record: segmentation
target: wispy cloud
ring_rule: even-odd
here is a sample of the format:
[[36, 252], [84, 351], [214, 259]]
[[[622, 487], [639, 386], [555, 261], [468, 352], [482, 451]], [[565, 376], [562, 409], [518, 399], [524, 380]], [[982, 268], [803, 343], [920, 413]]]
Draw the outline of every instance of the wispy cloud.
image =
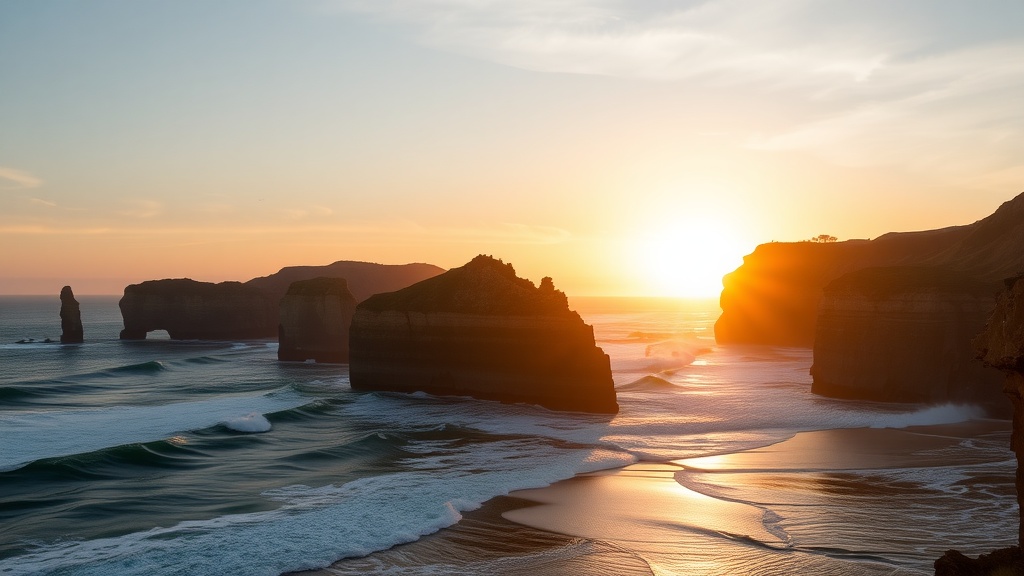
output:
[[164, 207], [162, 203], [158, 201], [145, 199], [132, 199], [124, 201], [125, 207], [117, 212], [119, 215], [132, 218], [147, 219], [160, 215], [163, 211]]
[[50, 207], [57, 207], [58, 205], [56, 202], [34, 197], [29, 199], [31, 203], [43, 206]]
[[0, 190], [16, 190], [37, 188], [43, 184], [42, 180], [28, 172], [8, 167], [0, 166]]
[[689, 93], [726, 89], [734, 109], [762, 111], [767, 116], [784, 109], [785, 117], [762, 123], [772, 132], [751, 135], [745, 146], [763, 150], [800, 150], [843, 165], [896, 164], [926, 172], [941, 168], [943, 177], [975, 177], [981, 171], [1002, 172], [1016, 165], [1024, 144], [1024, 117], [1019, 106], [1024, 89], [1024, 36], [1009, 23], [1024, 17], [1024, 5], [1003, 1], [983, 10], [963, 5], [920, 0], [869, 2], [850, 0], [689, 0], [639, 3], [626, 0], [521, 0], [513, 3], [494, 0], [335, 0], [334, 5], [406, 26], [427, 46], [523, 69], [546, 72], [600, 75], [682, 84]]
[[292, 238], [314, 235], [341, 243], [345, 242], [385, 244], [433, 243], [557, 244], [572, 239], [571, 233], [561, 228], [517, 223], [502, 223], [491, 226], [469, 227], [422, 226], [411, 222], [387, 222], [367, 225], [325, 225], [218, 227], [150, 227], [15, 225], [0, 226], [0, 235], [92, 235], [165, 237], [172, 236], [204, 236], [212, 242], [228, 238], [238, 239], [243, 237], [279, 235]]

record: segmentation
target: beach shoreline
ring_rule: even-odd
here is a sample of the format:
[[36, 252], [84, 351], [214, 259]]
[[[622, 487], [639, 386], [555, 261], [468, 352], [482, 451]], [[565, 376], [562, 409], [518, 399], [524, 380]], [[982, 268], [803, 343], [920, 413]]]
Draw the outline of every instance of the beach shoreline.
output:
[[[849, 428], [800, 432], [780, 442], [728, 454], [662, 462], [643, 462], [579, 475], [541, 488], [521, 490], [491, 499], [452, 526], [410, 542], [360, 558], [339, 560], [329, 568], [296, 574], [320, 576], [376, 572], [473, 574], [478, 573], [550, 575], [573, 574], [685, 574], [708, 575], [748, 573], [756, 566], [764, 574], [790, 574], [813, 569], [815, 574], [904, 575], [929, 573], [930, 562], [949, 546], [969, 550], [983, 543], [937, 541], [923, 547], [916, 534], [894, 534], [892, 547], [871, 550], [852, 542], [828, 541], [842, 534], [831, 534], [817, 525], [802, 526], [798, 517], [805, 508], [821, 513], [833, 499], [837, 515], [846, 514], [849, 507], [890, 501], [889, 508], [907, 507], [908, 523], [916, 514], [913, 494], [941, 487], [878, 483], [877, 477], [909, 468], [942, 469], [953, 454], [962, 466], [965, 453], [981, 468], [998, 466], [1013, 455], [996, 447], [1009, 436], [1010, 421], [985, 419], [953, 424], [899, 428]], [[1012, 490], [1012, 476], [1001, 479], [984, 473], [979, 478], [953, 481], [955, 488]], [[997, 548], [1013, 540], [1008, 532], [1004, 538], [993, 537], [989, 547]], [[980, 442], [991, 449], [976, 450]]]

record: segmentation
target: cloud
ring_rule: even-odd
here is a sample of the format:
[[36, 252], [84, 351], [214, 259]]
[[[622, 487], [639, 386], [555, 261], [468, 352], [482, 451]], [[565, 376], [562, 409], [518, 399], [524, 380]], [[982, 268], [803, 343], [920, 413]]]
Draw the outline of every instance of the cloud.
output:
[[628, 0], [521, 0], [512, 3], [493, 0], [336, 0], [332, 5], [406, 27], [427, 47], [539, 72], [595, 75], [677, 84], [689, 94], [706, 94], [704, 102], [719, 102], [724, 96], [750, 129], [745, 147], [767, 151], [799, 150], [845, 166], [900, 164], [918, 171], [940, 170], [944, 178], [974, 178], [981, 172], [1001, 172], [1017, 165], [1024, 145], [1024, 116], [1019, 112], [1024, 85], [1024, 37], [1013, 23], [1024, 17], [1024, 3], [993, 0], [984, 10], [961, 3], [926, 0], [876, 1], [850, 0], [681, 0], [677, 2], [632, 2]]
[[29, 199], [30, 202], [34, 204], [50, 207], [56, 207], [59, 205], [55, 202], [39, 198], [34, 197]]
[[117, 212], [119, 215], [133, 218], [146, 219], [155, 217], [163, 212], [163, 204], [157, 201], [144, 199], [132, 199], [124, 201], [127, 207]]
[[13, 168], [0, 166], [0, 190], [14, 190], [38, 188], [43, 183], [41, 179], [27, 172]]
[[386, 222], [366, 225], [324, 225], [208, 227], [133, 227], [87, 226], [0, 225], [0, 235], [39, 235], [186, 236], [203, 236], [212, 242], [245, 237], [280, 235], [290, 239], [311, 235], [329, 239], [335, 243], [377, 244], [442, 243], [555, 244], [571, 240], [571, 232], [555, 227], [515, 223], [502, 223], [491, 226], [469, 227], [427, 227], [409, 222]]

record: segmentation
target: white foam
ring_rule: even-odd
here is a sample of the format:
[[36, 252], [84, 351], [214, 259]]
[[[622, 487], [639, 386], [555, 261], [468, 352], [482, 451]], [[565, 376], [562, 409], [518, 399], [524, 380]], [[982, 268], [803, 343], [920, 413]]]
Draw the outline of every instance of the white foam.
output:
[[58, 543], [30, 553], [0, 561], [0, 573], [14, 575], [60, 572], [81, 575], [147, 575], [169, 567], [182, 574], [275, 575], [285, 572], [324, 567], [339, 558], [360, 556], [416, 539], [460, 521], [462, 511], [472, 510], [491, 498], [519, 489], [540, 487], [582, 472], [631, 463], [635, 459], [625, 454], [601, 450], [556, 448], [531, 439], [488, 445], [486, 452], [457, 441], [437, 443], [429, 453], [414, 457], [416, 462], [438, 456], [445, 460], [441, 469], [407, 471], [361, 478], [344, 484], [317, 487], [289, 486], [265, 492], [266, 497], [282, 504], [277, 510], [218, 517], [104, 539]]
[[154, 406], [119, 406], [97, 409], [59, 410], [0, 414], [0, 436], [4, 441], [4, 448], [0, 453], [0, 471], [12, 470], [36, 460], [91, 452], [120, 445], [157, 441], [188, 431], [202, 429], [236, 419], [244, 427], [246, 415], [258, 414], [260, 419], [252, 418], [248, 422], [252, 427], [269, 426], [262, 414], [280, 411], [301, 406], [310, 401], [290, 389], [257, 395], [221, 397], [195, 402], [185, 402]]
[[899, 414], [881, 414], [876, 416], [876, 421], [869, 425], [874, 428], [903, 428], [911, 426], [922, 426], [959, 423], [985, 417], [985, 411], [981, 407], [970, 405], [946, 404], [927, 407], [911, 412]]
[[257, 433], [270, 431], [272, 427], [270, 422], [261, 414], [257, 412], [253, 412], [246, 415], [234, 418], [229, 418], [222, 423], [230, 429], [241, 432]]

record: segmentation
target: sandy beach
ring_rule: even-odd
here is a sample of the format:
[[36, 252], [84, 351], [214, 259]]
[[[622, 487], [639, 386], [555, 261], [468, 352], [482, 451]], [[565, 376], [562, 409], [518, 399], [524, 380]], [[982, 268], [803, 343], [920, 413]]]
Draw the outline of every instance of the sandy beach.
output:
[[[863, 428], [804, 432], [770, 446], [728, 454], [660, 463], [643, 462], [617, 469], [589, 473], [539, 489], [525, 490], [491, 500], [478, 510], [466, 513], [457, 525], [416, 541], [361, 558], [345, 560], [309, 575], [376, 573], [523, 574], [682, 574], [693, 575], [766, 574], [905, 575], [930, 573], [930, 562], [949, 547], [981, 551], [1007, 544], [1013, 535], [994, 533], [989, 541], [957, 541], [956, 522], [979, 523], [1006, 511], [985, 509], [984, 495], [1013, 493], [1012, 478], [1005, 473], [1010, 423], [1002, 420], [977, 420], [960, 424], [892, 429]], [[901, 481], [901, 469], [934, 470], [935, 483]], [[977, 473], [954, 479], [943, 475], [949, 462], [974, 465]]]

